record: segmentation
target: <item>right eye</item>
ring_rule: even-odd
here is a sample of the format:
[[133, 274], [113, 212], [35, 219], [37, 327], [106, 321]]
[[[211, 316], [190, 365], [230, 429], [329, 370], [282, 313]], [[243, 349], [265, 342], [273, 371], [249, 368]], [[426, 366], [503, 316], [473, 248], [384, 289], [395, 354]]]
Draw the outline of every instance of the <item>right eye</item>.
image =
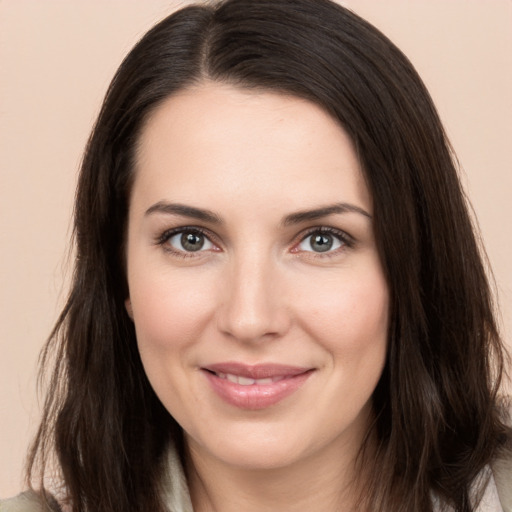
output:
[[161, 245], [168, 250], [179, 253], [189, 253], [200, 252], [210, 250], [215, 248], [215, 246], [207, 236], [201, 231], [197, 229], [184, 228], [179, 230], [174, 230], [163, 235], [160, 241]]

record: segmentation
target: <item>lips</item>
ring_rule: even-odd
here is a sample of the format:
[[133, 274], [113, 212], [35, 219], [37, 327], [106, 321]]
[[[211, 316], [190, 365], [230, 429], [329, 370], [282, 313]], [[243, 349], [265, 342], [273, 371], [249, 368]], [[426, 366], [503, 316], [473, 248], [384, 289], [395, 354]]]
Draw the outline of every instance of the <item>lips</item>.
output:
[[267, 385], [276, 382], [285, 378], [281, 376], [277, 377], [273, 377], [258, 379], [256, 379], [235, 375], [236, 374], [218, 372], [220, 373], [216, 373], [216, 376], [222, 379], [226, 379], [231, 382], [242, 385]]
[[303, 385], [313, 372], [312, 368], [275, 364], [267, 364], [249, 365], [233, 362], [214, 364], [201, 368], [215, 393], [227, 403], [238, 408], [253, 410], [262, 409], [272, 406], [291, 395]]

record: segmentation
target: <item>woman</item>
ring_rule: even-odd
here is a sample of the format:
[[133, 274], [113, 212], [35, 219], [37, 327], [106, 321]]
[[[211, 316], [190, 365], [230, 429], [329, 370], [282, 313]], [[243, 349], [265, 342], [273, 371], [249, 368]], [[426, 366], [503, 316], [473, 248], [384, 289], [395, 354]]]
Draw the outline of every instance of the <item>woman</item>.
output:
[[[112, 83], [87, 148], [80, 175], [75, 210], [76, 267], [70, 297], [44, 354], [46, 364], [53, 353], [56, 363], [41, 426], [30, 457], [28, 477], [48, 476], [53, 451], [62, 488], [51, 489], [64, 511], [162, 510], [203, 512], [212, 510], [431, 511], [450, 507], [457, 511], [509, 510], [510, 433], [505, 409], [497, 397], [505, 355], [495, 324], [489, 288], [446, 138], [427, 91], [409, 62], [389, 40], [354, 14], [327, 0], [229, 0], [216, 5], [185, 8], [161, 22], [146, 35], [125, 59]], [[16, 501], [18, 507], [36, 498], [32, 494]]]

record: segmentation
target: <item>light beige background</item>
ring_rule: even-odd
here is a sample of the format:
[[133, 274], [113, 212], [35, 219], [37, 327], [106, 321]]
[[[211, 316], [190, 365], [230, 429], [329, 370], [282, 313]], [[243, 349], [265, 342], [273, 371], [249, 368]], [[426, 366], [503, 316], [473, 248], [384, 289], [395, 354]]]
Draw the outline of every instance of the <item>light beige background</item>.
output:
[[[0, 0], [0, 477], [0, 497], [19, 491], [22, 463], [27, 444], [37, 422], [38, 412], [35, 391], [35, 368], [38, 353], [55, 320], [64, 296], [66, 253], [76, 173], [84, 145], [110, 78], [124, 55], [152, 24], [185, 2], [155, 0]], [[506, 336], [510, 343], [512, 328], [512, 152], [512, 0], [350, 0], [342, 2], [383, 30], [411, 58], [432, 93], [464, 170], [463, 179], [478, 217], [500, 292]]]

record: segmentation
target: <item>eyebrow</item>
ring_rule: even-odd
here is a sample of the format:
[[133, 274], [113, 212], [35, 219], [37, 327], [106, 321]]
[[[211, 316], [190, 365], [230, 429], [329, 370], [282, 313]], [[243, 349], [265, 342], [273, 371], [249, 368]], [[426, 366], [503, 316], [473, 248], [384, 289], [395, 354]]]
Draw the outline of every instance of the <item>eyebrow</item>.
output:
[[173, 215], [177, 215], [191, 218], [217, 225], [223, 224], [222, 219], [212, 211], [182, 204], [170, 203], [159, 201], [146, 210], [145, 215], [150, 215], [154, 213], [161, 213]]
[[[363, 209], [355, 205], [348, 203], [338, 203], [314, 209], [301, 211], [285, 216], [282, 222], [283, 226], [288, 226], [319, 219], [333, 214], [356, 213], [371, 219], [371, 215]], [[217, 225], [223, 225], [223, 220], [217, 214], [210, 210], [195, 207], [181, 204], [159, 201], [146, 210], [145, 216], [157, 213], [161, 213], [171, 215], [177, 215], [191, 218]]]
[[367, 211], [355, 205], [348, 203], [338, 203], [315, 209], [301, 211], [288, 215], [284, 218], [283, 225], [288, 226], [319, 219], [333, 214], [356, 213], [371, 219], [372, 217]]

